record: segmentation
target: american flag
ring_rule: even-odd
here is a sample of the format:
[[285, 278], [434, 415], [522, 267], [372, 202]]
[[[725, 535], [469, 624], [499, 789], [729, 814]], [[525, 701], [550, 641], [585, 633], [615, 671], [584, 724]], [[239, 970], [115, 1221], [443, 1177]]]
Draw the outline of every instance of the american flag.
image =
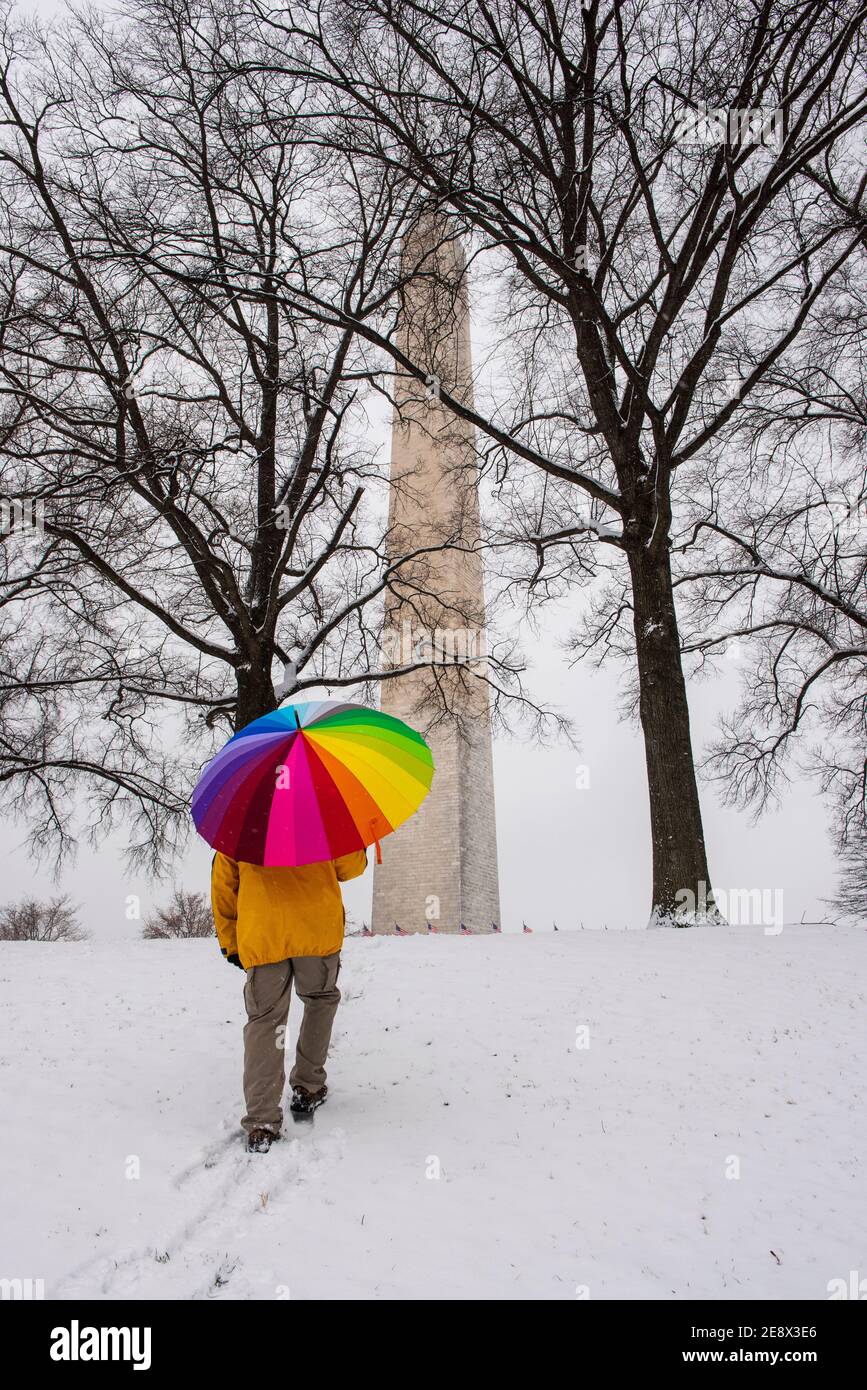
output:
[[532, 929], [523, 921], [523, 932], [527, 934], [532, 934]]
[[463, 934], [471, 934], [470, 930], [465, 924], [461, 922], [460, 925], [460, 932]]
[[428, 932], [436, 933], [437, 929], [435, 925], [431, 922], [427, 922], [427, 928]]
[[493, 933], [500, 934], [501, 930], [498, 924], [492, 922], [492, 929]]

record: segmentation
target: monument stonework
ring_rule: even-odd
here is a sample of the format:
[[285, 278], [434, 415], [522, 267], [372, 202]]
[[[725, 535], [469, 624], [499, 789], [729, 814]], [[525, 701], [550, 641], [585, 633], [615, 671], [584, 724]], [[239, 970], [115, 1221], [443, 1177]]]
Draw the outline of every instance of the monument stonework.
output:
[[482, 664], [464, 670], [455, 658], [484, 659], [486, 617], [474, 427], [441, 403], [440, 390], [471, 406], [472, 372], [465, 260], [459, 240], [440, 216], [425, 211], [405, 240], [402, 252], [403, 295], [398, 324], [398, 343], [411, 361], [428, 366], [426, 382], [396, 371], [389, 516], [390, 553], [395, 557], [420, 549], [425, 552], [402, 568], [386, 602], [384, 638], [386, 665], [394, 670], [432, 656], [435, 666], [382, 681], [381, 708], [419, 729], [429, 741], [436, 769], [431, 791], [419, 811], [382, 844], [382, 861], [374, 870], [372, 932], [440, 932], [491, 932], [500, 921], [489, 693]]

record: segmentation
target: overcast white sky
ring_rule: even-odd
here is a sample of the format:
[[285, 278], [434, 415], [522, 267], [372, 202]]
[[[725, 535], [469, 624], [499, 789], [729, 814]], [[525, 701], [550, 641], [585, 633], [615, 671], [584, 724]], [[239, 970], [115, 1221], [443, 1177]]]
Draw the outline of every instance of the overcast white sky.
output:
[[[616, 668], [601, 673], [581, 668], [570, 669], [558, 645], [576, 617], [567, 604], [544, 615], [541, 639], [526, 644], [533, 658], [530, 691], [573, 715], [581, 742], [579, 755], [565, 745], [543, 750], [506, 739], [495, 743], [495, 780], [503, 929], [519, 931], [523, 920], [538, 931], [550, 930], [555, 919], [560, 929], [644, 927], [649, 912], [650, 854], [646, 784], [641, 741], [636, 728], [617, 720], [621, 678]], [[781, 807], [754, 824], [750, 816], [721, 806], [717, 790], [704, 784], [702, 798], [711, 871], [716, 888], [783, 889], [785, 922], [824, 917], [821, 899], [833, 892], [835, 871], [825, 809], [810, 785], [796, 782], [784, 795]], [[56, 881], [48, 868], [35, 866], [22, 850], [20, 831], [4, 824], [2, 901], [68, 890], [82, 906], [83, 923], [99, 937], [137, 935], [141, 923], [125, 918], [127, 895], [140, 895], [142, 916], [167, 897], [171, 886], [124, 873], [114, 841], [95, 854], [82, 850], [76, 866]], [[690, 684], [690, 698], [696, 747], [699, 751], [713, 733], [715, 717], [736, 702], [737, 664], [726, 663], [718, 679]], [[211, 850], [194, 836], [175, 877], [187, 888], [207, 891]], [[358, 920], [369, 916], [372, 872], [346, 888], [347, 910]], [[61, 8], [52, 0], [33, 0], [22, 8], [48, 16]], [[576, 788], [576, 763], [589, 768], [590, 787]]]

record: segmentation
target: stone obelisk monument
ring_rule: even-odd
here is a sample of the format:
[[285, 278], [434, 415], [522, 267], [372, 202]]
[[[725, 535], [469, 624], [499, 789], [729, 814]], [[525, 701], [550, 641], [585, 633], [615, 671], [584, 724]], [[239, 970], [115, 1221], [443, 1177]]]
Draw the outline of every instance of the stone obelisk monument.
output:
[[402, 292], [397, 342], [411, 361], [426, 368], [425, 382], [396, 368], [389, 518], [389, 553], [395, 558], [421, 549], [424, 553], [401, 567], [386, 604], [384, 632], [385, 666], [394, 670], [431, 660], [432, 667], [382, 681], [380, 707], [421, 731], [430, 743], [436, 769], [432, 789], [418, 813], [382, 843], [382, 861], [374, 870], [372, 926], [373, 933], [423, 932], [491, 932], [500, 919], [489, 698], [484, 666], [486, 621], [474, 425], [458, 418], [440, 399], [441, 391], [466, 404], [472, 405], [472, 372], [465, 260], [457, 235], [439, 214], [425, 210], [405, 239], [402, 251]]

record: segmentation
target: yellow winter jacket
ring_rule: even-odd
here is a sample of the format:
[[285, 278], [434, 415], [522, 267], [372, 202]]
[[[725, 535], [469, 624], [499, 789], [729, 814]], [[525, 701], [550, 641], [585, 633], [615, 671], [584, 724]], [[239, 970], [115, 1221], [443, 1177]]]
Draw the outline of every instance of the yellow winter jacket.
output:
[[367, 865], [366, 851], [360, 850], [337, 859], [298, 867], [263, 867], [234, 860], [218, 852], [213, 859], [211, 882], [212, 911], [223, 955], [237, 954], [244, 968], [281, 961], [294, 956], [326, 956], [342, 949], [345, 915], [339, 883], [362, 875]]

